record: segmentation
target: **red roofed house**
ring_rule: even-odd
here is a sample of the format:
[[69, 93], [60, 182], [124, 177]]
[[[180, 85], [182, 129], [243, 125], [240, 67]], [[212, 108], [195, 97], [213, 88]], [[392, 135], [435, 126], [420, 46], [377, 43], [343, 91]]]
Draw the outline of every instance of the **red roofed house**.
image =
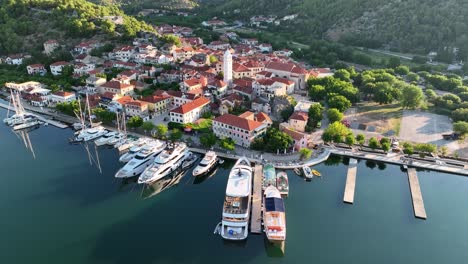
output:
[[232, 66], [233, 79], [239, 79], [245, 77], [252, 77], [253, 75], [252, 71], [250, 69], [243, 65], [239, 63], [233, 63]]
[[77, 100], [76, 99], [75, 93], [68, 92], [62, 91], [58, 91], [53, 93], [49, 96], [49, 102], [53, 104], [62, 103], [68, 102], [67, 103]]
[[171, 122], [181, 123], [183, 124], [190, 123], [194, 122], [200, 118], [202, 113], [207, 109], [210, 103], [209, 99], [205, 97], [200, 97], [190, 102], [185, 104], [170, 111], [170, 118]]
[[99, 92], [102, 94], [106, 92], [114, 93], [120, 95], [131, 95], [133, 94], [134, 86], [129, 83], [124, 81], [112, 80], [103, 84], [99, 87]]
[[29, 75], [41, 74], [46, 74], [47, 72], [44, 65], [42, 64], [32, 64], [27, 66], [27, 71]]
[[245, 147], [249, 147], [250, 145], [255, 139], [264, 135], [268, 126], [264, 123], [252, 120], [247, 119], [247, 118], [230, 114], [225, 114], [218, 117], [213, 120], [213, 131], [216, 136], [222, 138], [231, 138], [238, 145]]
[[69, 65], [71, 64], [65, 61], [57, 61], [59, 62], [52, 63], [50, 66], [51, 74], [55, 76], [63, 74], [62, 73], [62, 71], [64, 67]]
[[310, 70], [310, 75], [316, 78], [320, 78], [329, 77], [333, 76], [335, 74], [328, 68], [314, 68]]
[[181, 47], [183, 48], [178, 48], [175, 50], [174, 51], [172, 55], [173, 55], [174, 60], [185, 61], [183, 60], [189, 59], [195, 54], [195, 50], [191, 47]]
[[302, 132], [304, 132], [309, 118], [307, 113], [299, 111], [295, 111], [290, 117], [288, 121], [288, 125], [294, 130]]
[[180, 82], [180, 87], [181, 91], [186, 92], [188, 92], [206, 87], [208, 83], [208, 81], [206, 77], [202, 76], [199, 78], [193, 78], [184, 80], [181, 84]]
[[273, 98], [276, 96], [283, 96], [287, 94], [291, 94], [294, 89], [294, 82], [290, 80], [282, 78], [274, 77], [275, 78], [258, 79], [253, 82], [252, 87], [254, 91], [257, 96], [262, 97], [269, 99]]
[[134, 116], [138, 116], [145, 120], [145, 121], [149, 119], [149, 112], [148, 103], [144, 101], [136, 100], [132, 100], [127, 102], [126, 101], [123, 105], [125, 110], [126, 115], [130, 117]]
[[275, 62], [270, 62], [265, 65], [265, 70], [274, 73], [275, 77], [279, 77], [289, 79], [295, 82], [295, 89], [306, 89], [307, 80], [309, 77], [310, 73], [306, 70], [300, 67], [293, 63]]
[[228, 86], [224, 81], [220, 80], [215, 80], [211, 82], [207, 86], [211, 94], [217, 98], [223, 97], [226, 94]]
[[148, 104], [149, 110], [155, 112], [153, 113], [159, 114], [167, 111], [171, 105], [173, 100], [172, 96], [171, 96], [167, 94], [164, 94], [160, 95], [153, 95], [144, 97], [140, 100], [147, 102]]
[[296, 131], [286, 128], [288, 127], [280, 126], [280, 130], [291, 136], [293, 140], [293, 145], [295, 150], [297, 151], [301, 149], [301, 148], [305, 148], [308, 147], [308, 143], [310, 138], [310, 135]]

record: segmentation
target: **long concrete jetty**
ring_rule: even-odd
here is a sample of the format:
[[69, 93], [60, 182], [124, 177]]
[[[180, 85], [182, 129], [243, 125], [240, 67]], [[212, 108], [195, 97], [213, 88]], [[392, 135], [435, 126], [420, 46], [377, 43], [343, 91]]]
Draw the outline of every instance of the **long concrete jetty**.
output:
[[385, 156], [376, 154], [368, 153], [352, 152], [352, 151], [335, 148], [330, 148], [331, 153], [336, 155], [347, 156], [353, 158], [371, 160], [400, 165], [405, 165], [413, 167], [444, 172], [448, 173], [457, 174], [461, 175], [468, 176], [468, 170], [462, 167], [456, 167], [445, 165], [433, 164], [426, 162], [406, 159], [403, 155]]
[[357, 163], [357, 159], [350, 159], [349, 163], [347, 176], [346, 181], [344, 196], [343, 201], [346, 203], [354, 204], [355, 185], [356, 181]]
[[252, 210], [251, 216], [250, 229], [251, 233], [255, 233], [258, 234], [262, 233], [262, 199], [263, 201], [262, 192], [263, 168], [261, 164], [256, 164], [254, 168], [253, 183]]
[[415, 168], [408, 168], [407, 170], [409, 183], [410, 187], [410, 190], [412, 198], [413, 206], [415, 217], [423, 219], [426, 219], [427, 217], [425, 209], [422, 195], [417, 175], [416, 170]]
[[[37, 119], [41, 121], [63, 129], [68, 127], [68, 125], [49, 119], [46, 118], [40, 115], [34, 114], [33, 114]], [[14, 111], [14, 107], [11, 106], [0, 102], [0, 107], [7, 109], [11, 111]], [[25, 105], [25, 109], [32, 111], [34, 111], [34, 109], [30, 109], [26, 106]]]

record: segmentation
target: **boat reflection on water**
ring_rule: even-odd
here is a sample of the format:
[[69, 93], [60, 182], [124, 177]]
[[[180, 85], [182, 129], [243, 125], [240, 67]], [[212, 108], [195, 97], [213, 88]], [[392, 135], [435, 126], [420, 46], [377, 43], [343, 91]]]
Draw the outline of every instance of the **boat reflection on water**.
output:
[[217, 166], [216, 168], [209, 173], [202, 175], [203, 176], [194, 177], [193, 184], [200, 184], [204, 182], [206, 180], [210, 178], [216, 174], [218, 170]]
[[39, 128], [39, 126], [33, 126], [35, 127], [31, 127], [21, 130], [15, 132], [15, 133], [18, 137], [24, 144], [26, 148], [26, 149], [30, 150], [34, 159], [36, 158], [36, 155], [31, 141], [28, 133]]
[[184, 176], [186, 174], [187, 170], [178, 170], [173, 173], [150, 184], [146, 185], [144, 185], [142, 193], [142, 197], [143, 199], [147, 199], [153, 197], [166, 190], [174, 186], [178, 185], [181, 180]]
[[101, 174], [102, 174], [102, 170], [99, 157], [98, 150], [97, 146], [91, 141], [89, 142], [82, 142], [80, 143], [84, 148], [87, 154], [89, 162], [91, 166], [96, 165], [96, 166]]

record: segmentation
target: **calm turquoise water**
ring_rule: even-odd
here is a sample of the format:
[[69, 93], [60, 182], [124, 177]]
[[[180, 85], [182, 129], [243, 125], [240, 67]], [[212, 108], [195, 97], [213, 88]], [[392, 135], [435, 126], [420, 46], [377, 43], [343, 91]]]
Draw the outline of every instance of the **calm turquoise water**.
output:
[[61, 264], [68, 263], [249, 263], [465, 263], [468, 256], [468, 227], [468, 178], [432, 172], [420, 172], [419, 177], [428, 216], [426, 221], [414, 219], [406, 174], [396, 166], [381, 166], [363, 161], [359, 162], [355, 205], [347, 205], [342, 202], [347, 167], [339, 159], [337, 164], [322, 164], [316, 167], [324, 176], [307, 183], [290, 172], [290, 195], [286, 202], [288, 235], [285, 256], [280, 258], [277, 251], [265, 245], [263, 237], [251, 235], [245, 243], [229, 243], [212, 234], [214, 227], [219, 222], [227, 177], [231, 163], [227, 163], [213, 176], [198, 184], [194, 184], [190, 171], [175, 185], [150, 198], [151, 191], [129, 181], [123, 182], [112, 177], [119, 166], [117, 153], [112, 149], [98, 149], [102, 174], [93, 160], [97, 160], [94, 147], [89, 148], [93, 157], [90, 163], [86, 149], [81, 145], [68, 145], [66, 140], [73, 132], [45, 126], [29, 133], [36, 158], [19, 138], [0, 123], [1, 168], [0, 207], [3, 214], [0, 220], [0, 263], [28, 264], [33, 263]]

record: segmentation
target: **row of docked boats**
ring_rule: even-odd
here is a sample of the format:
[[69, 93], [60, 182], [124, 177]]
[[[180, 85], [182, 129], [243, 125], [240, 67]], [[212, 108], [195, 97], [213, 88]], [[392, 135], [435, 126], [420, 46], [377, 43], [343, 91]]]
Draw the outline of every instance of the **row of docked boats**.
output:
[[[251, 212], [252, 186], [253, 169], [248, 159], [243, 157], [238, 160], [230, 171], [227, 183], [225, 197], [223, 205], [222, 220], [215, 229], [215, 233], [219, 233], [223, 239], [230, 240], [244, 240], [248, 237], [250, 216]], [[285, 172], [275, 173], [275, 168], [270, 164], [265, 164], [263, 172], [264, 175], [262, 187], [263, 191], [263, 211], [264, 231], [268, 240], [273, 243], [278, 243], [282, 244], [286, 238], [286, 219], [282, 194], [287, 195], [289, 189], [287, 176]]]
[[319, 171], [312, 169], [308, 166], [304, 165], [301, 169], [297, 168], [294, 169], [294, 172], [298, 175], [303, 175], [307, 180], [311, 180], [314, 176], [321, 176], [321, 174]]
[[10, 105], [13, 105], [14, 111], [15, 113], [10, 117], [10, 110], [8, 110], [7, 117], [3, 121], [6, 125], [11, 127], [15, 131], [26, 129], [39, 126], [44, 123], [38, 120], [37, 116], [26, 112], [21, 103], [19, 93], [15, 93], [11, 92], [10, 99]]

